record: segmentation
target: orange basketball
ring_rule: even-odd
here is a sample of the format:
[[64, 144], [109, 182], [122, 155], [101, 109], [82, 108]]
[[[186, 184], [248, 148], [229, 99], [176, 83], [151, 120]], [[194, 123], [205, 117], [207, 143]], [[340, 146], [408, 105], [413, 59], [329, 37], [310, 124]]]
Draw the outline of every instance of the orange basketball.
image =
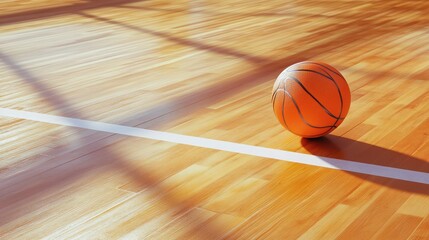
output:
[[297, 135], [307, 138], [314, 138], [323, 136], [329, 133], [339, 126], [343, 121], [347, 114], [350, 106], [351, 99], [349, 87], [345, 79], [338, 70], [325, 63], [305, 61], [292, 65], [284, 70], [277, 79], [274, 85], [272, 99], [273, 109], [276, 116], [280, 123], [288, 130]]

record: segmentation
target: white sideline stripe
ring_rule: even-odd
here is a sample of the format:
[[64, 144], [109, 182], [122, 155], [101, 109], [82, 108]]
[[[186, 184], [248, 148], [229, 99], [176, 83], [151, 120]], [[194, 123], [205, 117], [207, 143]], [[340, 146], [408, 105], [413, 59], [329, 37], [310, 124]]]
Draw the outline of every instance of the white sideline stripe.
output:
[[194, 146], [255, 156], [321, 167], [371, 175], [425, 184], [429, 184], [429, 173], [415, 171], [350, 161], [287, 151], [243, 144], [183, 135], [179, 134], [157, 131], [100, 122], [44, 114], [19, 110], [0, 108], [0, 116], [29, 120], [59, 125], [86, 129], [111, 133], [144, 138]]

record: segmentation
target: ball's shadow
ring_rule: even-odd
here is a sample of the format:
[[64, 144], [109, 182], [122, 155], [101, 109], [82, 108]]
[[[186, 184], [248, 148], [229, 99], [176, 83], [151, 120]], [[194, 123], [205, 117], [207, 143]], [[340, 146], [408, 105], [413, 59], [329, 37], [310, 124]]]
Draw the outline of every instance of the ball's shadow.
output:
[[[421, 159], [405, 154], [388, 149], [357, 141], [342, 137], [331, 135], [319, 138], [311, 139], [302, 138], [301, 143], [304, 148], [312, 154], [319, 156], [342, 159], [350, 161], [384, 166], [429, 173], [429, 161]], [[351, 172], [347, 172], [353, 175], [374, 183], [396, 189], [420, 194], [429, 195], [429, 185], [399, 180], [392, 179]]]

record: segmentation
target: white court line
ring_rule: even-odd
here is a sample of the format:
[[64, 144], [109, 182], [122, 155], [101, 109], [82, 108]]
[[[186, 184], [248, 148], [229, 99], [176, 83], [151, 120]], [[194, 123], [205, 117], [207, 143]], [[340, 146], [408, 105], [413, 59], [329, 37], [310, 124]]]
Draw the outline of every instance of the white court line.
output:
[[321, 167], [371, 175], [396, 179], [425, 184], [429, 184], [429, 173], [415, 171], [376, 165], [318, 156], [281, 150], [230, 142], [183, 135], [179, 134], [157, 131], [100, 122], [57, 116], [4, 108], [0, 108], [0, 116], [29, 120], [59, 125], [86, 129], [130, 136], [163, 141], [224, 151], [261, 157]]

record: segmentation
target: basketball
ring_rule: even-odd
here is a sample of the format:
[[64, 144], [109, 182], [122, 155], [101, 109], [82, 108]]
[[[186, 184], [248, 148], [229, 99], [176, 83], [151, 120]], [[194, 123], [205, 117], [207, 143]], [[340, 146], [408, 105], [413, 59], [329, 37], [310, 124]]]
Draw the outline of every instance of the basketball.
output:
[[325, 63], [305, 61], [294, 64], [285, 69], [278, 77], [274, 85], [272, 95], [272, 102], [275, 115], [280, 123], [291, 132], [302, 137], [309, 138], [315, 138], [323, 136], [331, 132], [339, 126], [345, 118], [349, 110], [351, 99], [349, 87], [345, 79], [337, 69]]

